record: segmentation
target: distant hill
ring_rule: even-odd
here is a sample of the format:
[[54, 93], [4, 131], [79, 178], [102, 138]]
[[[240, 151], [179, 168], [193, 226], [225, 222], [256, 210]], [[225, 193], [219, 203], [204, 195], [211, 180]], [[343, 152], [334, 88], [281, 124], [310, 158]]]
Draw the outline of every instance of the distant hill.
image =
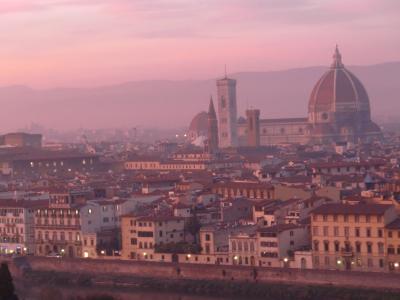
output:
[[[215, 78], [208, 80], [178, 81], [140, 81], [93, 88], [62, 88], [43, 90], [38, 90], [23, 86], [0, 87], [0, 132], [23, 127], [33, 122], [57, 129], [68, 129], [81, 127], [100, 128], [126, 126], [160, 127], [167, 128], [186, 126], [197, 112], [207, 109], [210, 95], [216, 96]], [[237, 79], [238, 105], [239, 115], [243, 115], [246, 107], [260, 108], [263, 118], [306, 116], [308, 99], [311, 89], [327, 67], [309, 67], [305, 68], [266, 72], [243, 72], [229, 75]], [[368, 66], [352, 66], [348, 68], [359, 77], [364, 84], [370, 96], [373, 116], [378, 121], [390, 118], [394, 119], [400, 116], [400, 61]]]

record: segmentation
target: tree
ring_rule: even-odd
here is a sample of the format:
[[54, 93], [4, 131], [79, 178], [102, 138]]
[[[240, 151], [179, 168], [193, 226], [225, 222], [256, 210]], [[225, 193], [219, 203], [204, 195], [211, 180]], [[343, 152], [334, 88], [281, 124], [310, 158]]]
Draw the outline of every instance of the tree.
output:
[[194, 237], [195, 241], [195, 243], [198, 243], [198, 234], [200, 230], [201, 226], [201, 225], [195, 213], [187, 222], [186, 225], [186, 230]]
[[7, 263], [3, 262], [0, 267], [0, 300], [18, 300], [18, 298], [15, 293], [15, 289], [13, 284], [13, 280], [10, 272]]

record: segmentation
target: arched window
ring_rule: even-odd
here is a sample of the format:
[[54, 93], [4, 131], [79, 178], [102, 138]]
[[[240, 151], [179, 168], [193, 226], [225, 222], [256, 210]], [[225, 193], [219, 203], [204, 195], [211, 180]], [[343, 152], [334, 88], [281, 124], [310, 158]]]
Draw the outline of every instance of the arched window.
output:
[[246, 253], [249, 249], [248, 242], [244, 242], [244, 251], [246, 251]]
[[250, 242], [250, 251], [253, 251], [251, 252], [255, 251], [254, 242]]
[[243, 250], [242, 243], [241, 241], [238, 241], [238, 251], [242, 251]]
[[232, 251], [236, 251], [237, 247], [236, 246], [236, 242], [234, 239], [231, 243], [232, 247]]

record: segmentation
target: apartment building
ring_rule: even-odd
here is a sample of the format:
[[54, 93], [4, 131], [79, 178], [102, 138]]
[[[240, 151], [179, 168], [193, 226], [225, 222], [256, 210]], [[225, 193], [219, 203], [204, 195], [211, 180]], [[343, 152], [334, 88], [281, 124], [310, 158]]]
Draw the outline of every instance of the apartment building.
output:
[[[311, 212], [311, 216], [313, 263], [314, 268], [321, 269], [353, 270], [362, 271], [383, 271], [388, 269], [388, 264], [387, 253], [389, 233], [385, 234], [387, 230], [391, 231], [392, 240], [396, 231], [396, 224], [392, 223], [397, 217], [394, 207], [390, 205], [378, 204], [348, 204], [336, 203], [322, 205]], [[397, 245], [397, 242], [389, 240], [392, 246]], [[389, 224], [394, 227], [390, 230]]]
[[279, 224], [274, 226], [258, 228], [257, 233], [258, 265], [268, 267], [274, 267], [289, 266], [291, 260], [294, 254], [294, 251], [302, 249], [309, 245], [310, 238], [307, 226], [292, 224]]
[[156, 247], [163, 244], [176, 243], [185, 241], [185, 218], [166, 215], [142, 216], [126, 215], [122, 217], [121, 229], [122, 233], [122, 257], [126, 259], [147, 260], [147, 259], [152, 260], [156, 251]]
[[394, 221], [386, 225], [385, 230], [387, 258], [387, 267], [389, 271], [393, 271], [400, 272], [400, 218], [396, 218]]
[[0, 254], [9, 254], [13, 253], [20, 254], [29, 254], [34, 252], [34, 231], [33, 226], [35, 209], [46, 205], [47, 201], [38, 200], [34, 201], [20, 200], [3, 200], [0, 201]]

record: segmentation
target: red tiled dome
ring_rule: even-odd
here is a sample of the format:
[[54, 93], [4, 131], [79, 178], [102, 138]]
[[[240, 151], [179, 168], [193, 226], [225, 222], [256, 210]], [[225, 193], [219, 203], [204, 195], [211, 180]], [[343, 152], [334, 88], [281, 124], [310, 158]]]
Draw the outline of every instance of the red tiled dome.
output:
[[198, 135], [202, 135], [206, 133], [207, 133], [208, 125], [208, 116], [207, 112], [203, 111], [203, 112], [198, 113], [192, 120], [189, 127], [189, 132], [192, 132], [197, 134]]
[[364, 111], [369, 113], [370, 110], [369, 99], [368, 95], [364, 87], [358, 78], [344, 67], [341, 60], [341, 56], [337, 48], [334, 55], [334, 61], [331, 67], [319, 80], [312, 90], [309, 102], [309, 113], [316, 113], [328, 111], [341, 112], [357, 112]]

